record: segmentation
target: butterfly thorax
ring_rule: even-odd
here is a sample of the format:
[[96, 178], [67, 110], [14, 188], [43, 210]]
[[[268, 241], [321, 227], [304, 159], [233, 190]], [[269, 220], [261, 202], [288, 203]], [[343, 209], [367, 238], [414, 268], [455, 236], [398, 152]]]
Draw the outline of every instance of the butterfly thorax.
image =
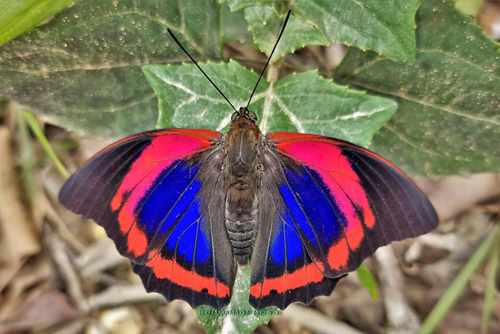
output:
[[262, 135], [255, 122], [244, 114], [240, 113], [238, 117], [234, 118], [230, 128], [226, 136], [227, 150], [226, 166], [227, 176], [229, 180], [226, 201], [226, 228], [234, 253], [239, 264], [244, 266], [248, 263], [250, 258], [256, 233], [256, 219], [258, 208], [258, 201], [256, 195], [259, 184], [261, 170], [260, 165], [260, 154]]

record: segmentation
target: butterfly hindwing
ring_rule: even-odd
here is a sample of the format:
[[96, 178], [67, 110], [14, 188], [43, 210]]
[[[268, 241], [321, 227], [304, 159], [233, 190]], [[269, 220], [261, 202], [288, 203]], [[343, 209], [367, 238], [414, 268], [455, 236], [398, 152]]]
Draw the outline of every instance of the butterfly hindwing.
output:
[[155, 131], [132, 136], [114, 144], [99, 153], [70, 178], [61, 191], [60, 202], [73, 211], [101, 224], [116, 244], [119, 251], [133, 261], [134, 269], [141, 277], [147, 290], [161, 292], [168, 300], [183, 299], [194, 307], [205, 304], [220, 308], [228, 303], [236, 269], [229, 240], [215, 236], [224, 234], [224, 197], [219, 172], [225, 155], [217, 141], [221, 135], [217, 132], [208, 130], [176, 130]]
[[340, 277], [327, 277], [319, 271], [308, 252], [306, 247], [307, 241], [297, 228], [297, 224], [293, 221], [291, 209], [286, 204], [281, 193], [282, 189], [278, 186], [287, 183], [283, 173], [283, 168], [299, 170], [300, 166], [287, 159], [282, 159], [272, 150], [264, 150], [262, 157], [264, 171], [258, 199], [259, 205], [259, 221], [268, 223], [259, 225], [251, 261], [252, 270], [250, 294], [250, 304], [257, 309], [273, 305], [283, 309], [291, 303], [300, 302], [307, 304], [319, 295], [329, 295], [335, 287]]
[[[272, 224], [265, 230], [259, 230], [252, 259], [252, 277], [251, 300], [254, 305], [276, 305], [282, 308], [294, 301], [308, 302], [315, 297], [329, 294], [341, 276], [357, 268], [365, 258], [373, 254], [377, 248], [393, 241], [420, 235], [434, 229], [438, 221], [436, 213], [428, 200], [408, 178], [389, 162], [365, 149], [350, 143], [326, 137], [293, 133], [274, 133], [267, 136], [269, 143], [263, 154], [264, 164], [263, 189], [259, 203], [272, 213], [270, 217], [266, 217]], [[265, 254], [258, 255], [257, 249], [265, 250]]]

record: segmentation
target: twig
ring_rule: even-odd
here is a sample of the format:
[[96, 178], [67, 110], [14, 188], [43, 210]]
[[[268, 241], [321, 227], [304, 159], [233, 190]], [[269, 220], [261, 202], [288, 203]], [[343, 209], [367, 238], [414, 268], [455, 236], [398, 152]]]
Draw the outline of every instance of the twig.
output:
[[380, 278], [380, 286], [387, 314], [389, 326], [387, 333], [402, 334], [412, 334], [416, 333], [420, 326], [420, 322], [415, 312], [407, 303], [403, 293], [404, 288], [403, 283], [403, 279], [397, 259], [391, 246], [387, 246], [378, 249], [375, 254], [379, 267], [378, 272], [384, 276]]
[[52, 258], [59, 271], [66, 286], [68, 294], [77, 308], [84, 311], [90, 310], [86, 299], [81, 289], [79, 278], [67, 253], [67, 249], [61, 239], [49, 229], [49, 233], [47, 233], [46, 242], [51, 254], [51, 258]]
[[364, 333], [342, 322], [327, 317], [318, 312], [308, 308], [294, 304], [292, 304], [285, 309], [282, 313], [282, 315], [305, 327], [315, 333], [320, 333], [329, 334], [333, 333], [352, 334], [362, 334]]
[[156, 301], [165, 303], [165, 298], [159, 294], [155, 293], [147, 293], [141, 283], [132, 285], [123, 285], [113, 286], [103, 291], [88, 298], [88, 305], [93, 309], [97, 309], [105, 307], [111, 307], [126, 304], [149, 301]]
[[121, 263], [129, 262], [129, 260], [119, 254], [114, 243], [108, 238], [101, 238], [101, 239], [85, 249], [85, 251], [80, 254], [75, 261], [76, 266], [77, 266], [82, 277], [87, 277], [98, 274], [103, 271], [116, 266]]
[[52, 204], [47, 197], [45, 193], [42, 194], [44, 195], [40, 194], [39, 199], [45, 210], [46, 220], [50, 223], [54, 230], [59, 236], [72, 250], [78, 254], [80, 254], [85, 251], [86, 247], [76, 238], [59, 216], [55, 210]]

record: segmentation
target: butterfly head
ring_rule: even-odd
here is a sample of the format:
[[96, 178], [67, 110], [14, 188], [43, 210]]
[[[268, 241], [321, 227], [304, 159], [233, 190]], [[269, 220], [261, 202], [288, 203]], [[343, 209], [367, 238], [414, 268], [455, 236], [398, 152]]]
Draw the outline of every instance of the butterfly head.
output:
[[231, 117], [231, 121], [234, 122], [238, 119], [245, 119], [249, 120], [254, 123], [258, 122], [257, 121], [257, 116], [254, 112], [247, 110], [249, 109], [245, 107], [241, 107], [239, 110], [239, 111], [234, 112]]
[[241, 107], [239, 110], [234, 112], [231, 117], [231, 124], [226, 137], [228, 141], [239, 142], [237, 138], [244, 136], [246, 141], [248, 140], [256, 142], [260, 141], [260, 136], [262, 135], [258, 127], [257, 122], [257, 116], [253, 111], [249, 111], [247, 107]]

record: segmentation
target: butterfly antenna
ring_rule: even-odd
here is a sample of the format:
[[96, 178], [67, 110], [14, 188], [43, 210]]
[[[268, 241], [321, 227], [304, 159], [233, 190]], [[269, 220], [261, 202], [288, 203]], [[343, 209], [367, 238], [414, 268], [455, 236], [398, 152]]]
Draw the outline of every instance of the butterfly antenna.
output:
[[233, 109], [235, 111], [237, 111], [235, 107], [233, 105], [229, 100], [216, 85], [204, 71], [198, 64], [196, 61], [187, 51], [182, 45], [169, 28], [167, 28], [167, 30], [174, 40], [182, 50], [198, 68], [209, 81], [222, 96], [228, 103]]
[[263, 69], [252, 92], [246, 107], [247, 109], [251, 102], [251, 101], [260, 81], [268, 65], [277, 46], [282, 36], [290, 16], [291, 12], [291, 10], [289, 10], [283, 24], [281, 31], [275, 44], [271, 52]]

